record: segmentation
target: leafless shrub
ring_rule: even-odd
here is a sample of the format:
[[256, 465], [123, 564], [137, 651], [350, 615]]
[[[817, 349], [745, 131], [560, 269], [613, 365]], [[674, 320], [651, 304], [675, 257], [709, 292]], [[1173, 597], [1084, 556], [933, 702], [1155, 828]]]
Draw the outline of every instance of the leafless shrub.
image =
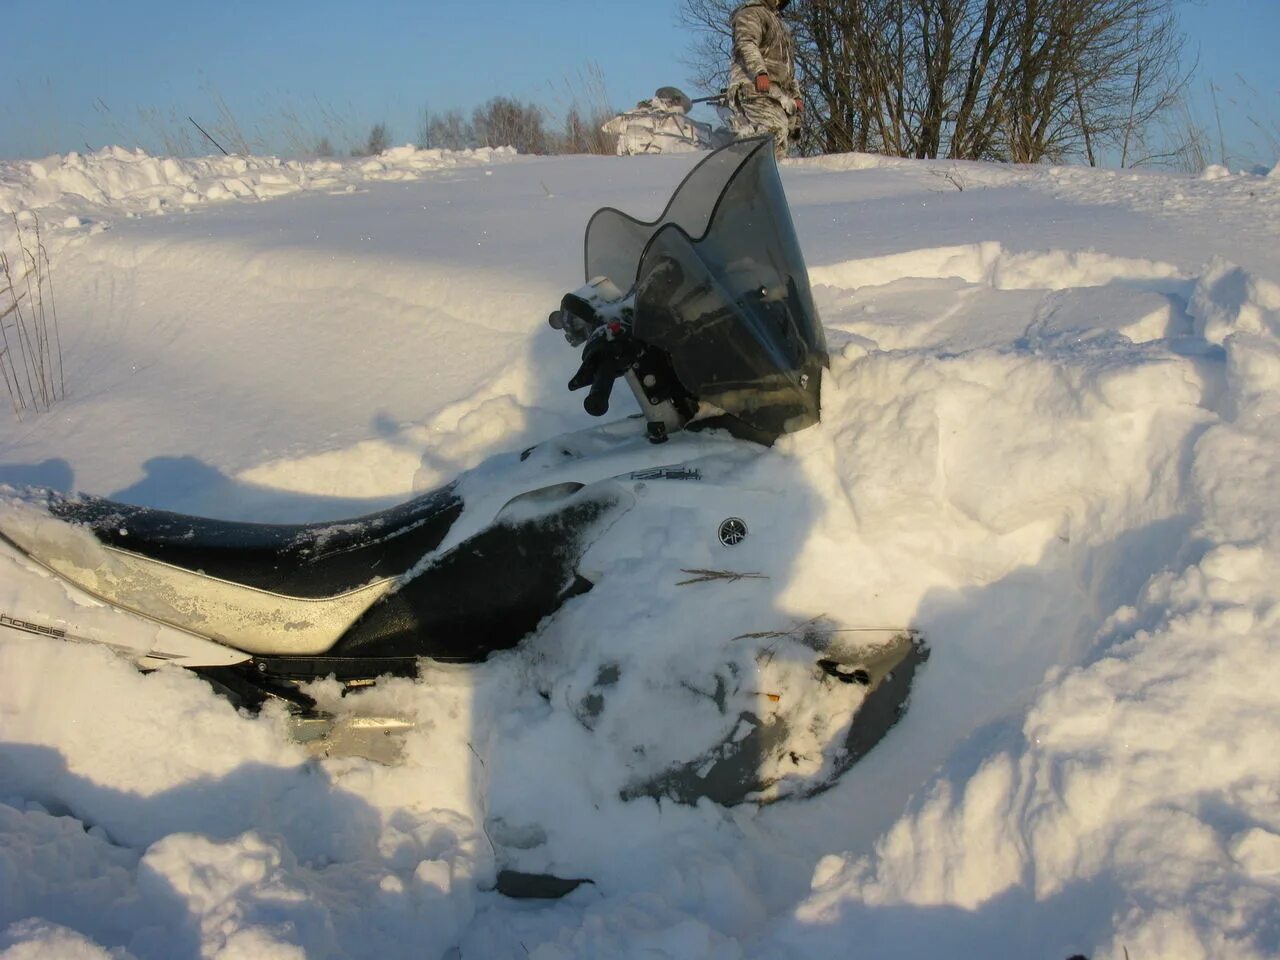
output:
[[[1247, 123], [1255, 129], [1262, 142], [1258, 144], [1248, 144], [1247, 146], [1258, 151], [1258, 156], [1280, 163], [1280, 117], [1272, 115], [1264, 118], [1249, 112], [1246, 116]], [[1253, 90], [1255, 97], [1254, 103], [1276, 103], [1275, 99], [1262, 97]]]
[[1280, 118], [1262, 111], [1276, 100], [1261, 93], [1243, 77], [1237, 75], [1235, 84], [1225, 86], [1213, 81], [1205, 83], [1198, 98], [1184, 93], [1169, 113], [1162, 117], [1153, 137], [1141, 144], [1147, 153], [1138, 155], [1130, 164], [1157, 163], [1187, 172], [1197, 172], [1214, 163], [1237, 169], [1269, 170], [1280, 158]]
[[422, 148], [457, 150], [469, 149], [477, 146], [475, 132], [471, 125], [457, 109], [439, 113], [429, 113], [424, 109], [423, 125], [417, 145]]
[[49, 411], [53, 403], [66, 396], [60, 337], [50, 263], [37, 220], [25, 231], [15, 215], [13, 219], [18, 249], [16, 262], [0, 250], [0, 376], [4, 380], [15, 416], [20, 420], [29, 412]]
[[[1220, 88], [1215, 84], [1210, 85], [1219, 133], [1220, 162], [1226, 166], [1231, 160], [1239, 164], [1261, 163], [1268, 167], [1280, 160], [1280, 116], [1273, 114], [1260, 115], [1259, 111], [1265, 106], [1277, 103], [1277, 93], [1264, 94], [1237, 72], [1233, 87]], [[1218, 100], [1219, 95], [1229, 103], [1235, 116], [1243, 118], [1244, 125], [1254, 131], [1250, 135], [1238, 137], [1233, 150], [1228, 151], [1222, 129], [1222, 113]]]
[[275, 145], [274, 150], [282, 150], [286, 155], [294, 157], [331, 157], [347, 153], [360, 141], [360, 125], [352, 119], [354, 111], [350, 104], [344, 107], [321, 101], [317, 96], [298, 99], [286, 94], [283, 98], [266, 105], [265, 117], [255, 125], [258, 143]]
[[149, 135], [139, 143], [139, 138], [134, 138], [135, 144], [154, 149], [158, 143], [165, 156], [186, 157], [208, 152], [208, 145], [197, 149], [196, 140], [205, 145], [206, 142], [191, 126], [185, 117], [179, 116], [177, 110], [172, 107], [166, 114], [155, 108], [149, 108], [138, 111], [138, 119]]
[[238, 119], [219, 92], [215, 90], [208, 90], [217, 114], [217, 120], [212, 131], [217, 140], [224, 145], [229, 152], [245, 156], [251, 155], [254, 151], [253, 146], [242, 130]]
[[591, 62], [572, 80], [566, 78], [559, 93], [560, 107], [565, 119], [562, 133], [554, 145], [554, 152], [561, 154], [583, 154], [612, 155], [616, 153], [617, 135], [605, 133], [602, 127], [617, 114], [609, 99], [603, 72], [597, 63]]
[[1162, 141], [1164, 145], [1161, 158], [1166, 165], [1183, 172], [1194, 173], [1201, 171], [1211, 163], [1209, 135], [1198, 120], [1186, 100], [1182, 99], [1162, 124]]
[[[1156, 118], [1173, 106], [1189, 75], [1179, 67], [1184, 40], [1178, 30], [1173, 0], [808, 0], [787, 10], [796, 40], [797, 69], [806, 104], [800, 148], [806, 152], [873, 151], [916, 158], [999, 159], [1027, 163], [1080, 157], [1096, 164], [1104, 150], [1114, 151], [1124, 164]], [[731, 0], [682, 0], [681, 19], [698, 31], [690, 61], [704, 90], [722, 85], [729, 61]]]
[[[456, 109], [434, 111], [424, 108], [420, 116], [416, 144], [421, 148], [461, 150], [479, 147], [512, 147], [524, 154], [614, 153], [616, 145], [615, 138], [601, 132], [600, 127], [617, 113], [609, 104], [603, 73], [596, 64], [588, 64], [575, 79], [566, 79], [560, 88], [551, 89], [559, 109], [549, 109], [540, 104], [503, 96], [495, 97], [473, 110], [469, 119]], [[564, 122], [560, 130], [553, 129], [561, 118]]]
[[431, 125], [432, 115], [430, 109], [424, 105], [419, 114], [418, 131], [414, 143], [418, 149], [431, 149]]
[[543, 108], [532, 103], [525, 103], [513, 98], [499, 96], [473, 111], [471, 125], [478, 145], [488, 147], [510, 146], [525, 154], [550, 154], [551, 140], [545, 128]]
[[390, 132], [385, 122], [378, 122], [372, 125], [364, 143], [358, 147], [352, 149], [351, 155], [355, 157], [370, 156], [376, 156], [382, 153], [390, 147]]
[[[438, 111], [424, 107], [419, 114], [414, 142], [419, 149], [463, 149], [509, 146], [528, 154], [586, 153], [613, 154], [617, 139], [599, 129], [617, 113], [610, 104], [602, 70], [590, 62], [575, 77], [565, 79], [560, 88], [551, 88], [555, 101], [552, 108], [511, 97], [496, 97], [466, 116], [457, 109]], [[315, 97], [300, 99], [289, 95], [261, 102], [260, 118], [243, 124], [230, 105], [215, 89], [205, 88], [209, 98], [203, 109], [191, 108], [193, 116], [229, 152], [241, 154], [270, 151], [293, 157], [373, 156], [391, 146], [389, 127], [384, 121], [362, 128], [349, 104], [338, 108]], [[121, 123], [106, 102], [98, 98], [93, 107], [110, 125], [114, 142], [175, 156], [193, 156], [208, 153], [208, 141], [193, 127], [184, 108], [139, 110], [133, 124]]]

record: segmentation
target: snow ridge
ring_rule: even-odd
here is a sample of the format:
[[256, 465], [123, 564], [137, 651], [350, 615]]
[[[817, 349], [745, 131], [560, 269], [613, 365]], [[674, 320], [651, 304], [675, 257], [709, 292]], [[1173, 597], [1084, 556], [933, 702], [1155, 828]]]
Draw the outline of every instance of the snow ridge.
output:
[[[341, 160], [286, 161], [275, 157], [236, 156], [193, 158], [154, 157], [141, 150], [110, 146], [88, 155], [75, 152], [34, 161], [0, 161], [0, 212], [28, 225], [38, 215], [48, 233], [59, 239], [83, 229], [100, 230], [113, 218], [187, 210], [210, 203], [263, 200], [309, 191], [349, 192], [366, 183], [384, 181], [410, 182], [428, 173], [503, 162], [515, 157], [515, 149], [507, 147], [454, 151], [403, 146], [387, 150], [376, 157]], [[0, 221], [0, 250], [12, 246], [13, 223]]]

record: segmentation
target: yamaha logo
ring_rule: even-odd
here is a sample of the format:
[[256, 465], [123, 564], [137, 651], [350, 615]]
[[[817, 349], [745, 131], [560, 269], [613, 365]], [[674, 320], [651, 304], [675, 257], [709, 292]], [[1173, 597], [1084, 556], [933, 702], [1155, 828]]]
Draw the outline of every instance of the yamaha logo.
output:
[[748, 531], [746, 523], [741, 518], [731, 517], [721, 523], [718, 534], [721, 543], [726, 546], [734, 546], [740, 543], [747, 537]]

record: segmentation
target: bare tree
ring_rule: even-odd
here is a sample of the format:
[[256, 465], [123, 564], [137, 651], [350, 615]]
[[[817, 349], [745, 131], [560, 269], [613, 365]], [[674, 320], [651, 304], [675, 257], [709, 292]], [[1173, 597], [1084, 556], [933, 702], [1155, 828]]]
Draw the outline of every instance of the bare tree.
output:
[[1187, 81], [1177, 61], [1183, 44], [1170, 0], [1028, 0], [1017, 6], [1012, 32], [1016, 55], [1010, 74], [1006, 135], [1009, 158], [1017, 162], [1055, 161], [1081, 152], [1094, 163], [1099, 144], [1117, 148], [1123, 166], [1130, 161], [1130, 153], [1156, 116], [1171, 107]]
[[550, 141], [545, 129], [542, 109], [534, 104], [526, 104], [512, 98], [496, 97], [473, 111], [472, 126], [480, 145], [491, 147], [511, 146], [521, 153], [532, 154], [545, 154], [549, 153]]
[[415, 141], [415, 146], [419, 149], [431, 149], [434, 145], [432, 139], [432, 114], [429, 107], [423, 106], [420, 111], [417, 135]]
[[477, 139], [474, 130], [458, 110], [451, 110], [444, 113], [435, 113], [430, 117], [426, 139], [431, 147], [440, 149], [455, 150], [469, 149], [477, 145]]
[[363, 145], [352, 150], [352, 156], [377, 156], [390, 147], [390, 131], [384, 121], [373, 124]]
[[573, 77], [566, 77], [558, 87], [551, 87], [556, 102], [553, 112], [564, 117], [563, 131], [553, 145], [554, 152], [564, 154], [612, 154], [616, 151], [617, 135], [604, 133], [603, 126], [619, 112], [611, 105], [604, 74], [598, 63], [591, 61]]
[[[808, 0], [786, 11], [797, 41], [797, 69], [808, 108], [800, 147], [807, 152], [869, 150], [917, 158], [992, 159], [1032, 162], [1080, 156], [1095, 164], [1102, 150], [1113, 150], [1125, 165], [1154, 155], [1144, 146], [1155, 119], [1174, 105], [1187, 77], [1179, 65], [1184, 40], [1177, 27], [1173, 0]], [[682, 19], [699, 31], [689, 57], [699, 83], [714, 90], [727, 71], [732, 0], [682, 0]]]
[[604, 133], [603, 125], [614, 116], [613, 110], [606, 113], [595, 111], [585, 116], [576, 104], [569, 109], [565, 119], [564, 131], [555, 144], [555, 152], [562, 154], [612, 154], [616, 152], [617, 134]]
[[693, 71], [692, 81], [701, 89], [707, 91], [718, 91], [727, 86], [732, 44], [731, 14], [742, 0], [683, 0], [678, 10], [678, 19], [692, 31], [693, 39], [684, 63]]

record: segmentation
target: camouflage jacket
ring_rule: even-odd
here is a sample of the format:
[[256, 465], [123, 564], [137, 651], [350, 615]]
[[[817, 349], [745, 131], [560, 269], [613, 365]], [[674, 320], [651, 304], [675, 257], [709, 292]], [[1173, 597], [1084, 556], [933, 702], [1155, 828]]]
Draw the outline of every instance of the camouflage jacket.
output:
[[754, 93], [755, 77], [762, 72], [769, 74], [771, 84], [770, 96], [791, 112], [794, 108], [794, 99], [801, 95], [795, 78], [791, 35], [777, 10], [777, 0], [748, 0], [734, 11], [731, 20], [733, 36], [733, 59], [730, 72], [729, 93], [731, 98], [741, 91]]

